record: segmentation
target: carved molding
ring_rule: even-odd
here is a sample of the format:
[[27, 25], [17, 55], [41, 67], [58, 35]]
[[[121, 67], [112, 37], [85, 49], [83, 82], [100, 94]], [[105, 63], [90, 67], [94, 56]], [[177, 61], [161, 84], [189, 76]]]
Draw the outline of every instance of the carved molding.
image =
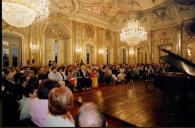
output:
[[12, 26], [8, 24], [3, 20], [2, 21], [2, 30], [5, 31], [16, 32], [21, 34], [24, 35], [25, 31], [25, 29], [23, 28], [17, 28]]
[[86, 37], [91, 38], [93, 38], [95, 33], [95, 31], [93, 25], [89, 24], [85, 24], [85, 28], [83, 29], [85, 29], [85, 33]]

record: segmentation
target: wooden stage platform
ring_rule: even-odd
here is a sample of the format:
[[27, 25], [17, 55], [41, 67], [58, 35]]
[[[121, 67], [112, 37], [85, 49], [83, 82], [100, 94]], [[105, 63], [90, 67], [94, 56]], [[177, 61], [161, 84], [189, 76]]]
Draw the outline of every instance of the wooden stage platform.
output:
[[135, 86], [134, 92], [132, 95], [132, 90], [127, 87], [127, 82], [126, 84], [112, 85], [104, 85], [98, 88], [80, 92], [74, 92], [74, 94], [75, 100], [81, 103], [88, 102], [93, 102], [97, 104], [101, 111], [113, 117], [117, 118], [135, 126], [142, 127], [168, 126], [180, 126], [181, 122], [177, 122], [174, 118], [174, 117], [169, 115], [164, 104], [162, 93], [157, 89], [154, 91], [149, 91], [153, 88], [152, 84], [146, 91], [144, 81], [138, 81], [138, 80], [134, 82]]

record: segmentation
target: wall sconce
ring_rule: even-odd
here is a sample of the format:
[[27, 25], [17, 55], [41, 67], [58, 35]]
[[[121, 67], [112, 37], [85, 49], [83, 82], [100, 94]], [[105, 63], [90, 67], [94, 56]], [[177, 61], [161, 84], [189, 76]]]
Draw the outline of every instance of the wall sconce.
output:
[[103, 49], [99, 49], [98, 52], [99, 54], [103, 54], [104, 53]]
[[6, 46], [10, 45], [9, 44], [9, 42], [5, 41], [3, 41], [3, 45]]
[[79, 53], [83, 52], [82, 51], [82, 48], [76, 48], [76, 52]]
[[33, 53], [34, 53], [38, 52], [39, 48], [40, 47], [36, 44], [31, 44], [30, 47]]

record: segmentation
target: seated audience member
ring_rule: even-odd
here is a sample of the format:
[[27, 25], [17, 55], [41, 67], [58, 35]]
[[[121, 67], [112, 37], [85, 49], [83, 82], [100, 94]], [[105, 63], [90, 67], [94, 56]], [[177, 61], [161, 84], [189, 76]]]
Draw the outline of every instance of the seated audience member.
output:
[[19, 103], [20, 105], [20, 109], [19, 107], [20, 113], [20, 119], [21, 121], [26, 119], [30, 119], [30, 110], [32, 98], [33, 99], [37, 97], [37, 92], [38, 84], [34, 85], [30, 83], [32, 82], [28, 82], [28, 83], [25, 88], [24, 96], [23, 97], [20, 101]]
[[117, 70], [115, 65], [112, 65], [111, 68], [112, 73], [112, 77], [113, 83], [118, 82], [119, 81], [120, 82], [118, 78], [117, 76], [119, 73], [119, 71]]
[[118, 77], [120, 81], [124, 81], [125, 79], [126, 73], [125, 75], [125, 70], [124, 66], [121, 66], [119, 70], [121, 72], [116, 76]]
[[106, 66], [106, 67], [104, 75], [104, 82], [106, 82], [108, 84], [112, 82], [112, 71], [109, 66]]
[[14, 82], [17, 84], [21, 83], [20, 82], [21, 76], [25, 74], [24, 73], [16, 72], [14, 76], [13, 75], [14, 79]]
[[15, 96], [17, 100], [21, 100], [25, 91], [25, 87], [27, 84], [27, 77], [24, 75], [22, 75], [21, 77], [20, 75], [19, 82], [17, 82], [16, 86], [15, 84], [16, 88]]
[[116, 76], [119, 74], [119, 71], [117, 70], [115, 65], [112, 65], [111, 69], [113, 74]]
[[90, 73], [90, 75], [92, 82], [92, 87], [94, 88], [98, 88], [98, 81], [97, 70], [95, 68], [91, 70], [93, 71]]
[[48, 79], [48, 76], [51, 70], [52, 69], [46, 66], [43, 68], [45, 68], [44, 71], [46, 74]]
[[78, 117], [77, 125], [80, 127], [104, 127], [106, 126], [106, 122], [103, 116], [97, 108], [97, 106], [95, 104], [91, 103], [86, 103], [82, 105], [79, 110]]
[[58, 68], [58, 72], [59, 72], [62, 78], [63, 79], [61, 80], [66, 82], [67, 81], [67, 77], [65, 73], [65, 67], [63, 66]]
[[62, 68], [60, 67], [57, 68], [58, 77], [58, 81], [64, 81], [63, 75], [61, 74]]
[[107, 67], [103, 66], [100, 66], [98, 71], [99, 73], [99, 77], [98, 81], [102, 83], [104, 83], [104, 77], [106, 69], [105, 68]]
[[30, 114], [32, 122], [38, 126], [41, 127], [43, 126], [47, 118], [48, 112], [48, 97], [50, 90], [54, 88], [55, 87], [60, 87], [60, 85], [57, 81], [46, 79], [48, 80], [43, 80], [40, 84], [37, 91], [37, 98], [34, 98], [31, 103], [31, 105]]
[[5, 87], [4, 88], [5, 92], [11, 95], [12, 95], [16, 98], [17, 97], [15, 97], [17, 88], [15, 83], [14, 80], [14, 74], [12, 73], [8, 70], [6, 72], [4, 84]]
[[49, 114], [46, 121], [44, 125], [46, 127], [75, 127], [74, 120], [69, 111], [69, 110], [73, 105], [73, 95], [71, 91], [68, 87], [62, 86], [59, 88], [54, 88], [50, 91], [49, 96], [48, 102]]
[[86, 70], [85, 66], [83, 65], [82, 65], [80, 70], [79, 70], [82, 81], [81, 82], [81, 86], [83, 90], [90, 89], [92, 84], [92, 82], [89, 76], [89, 74]]
[[21, 73], [25, 73], [25, 67], [21, 66], [20, 67], [20, 71], [19, 72]]
[[63, 66], [62, 67], [62, 73], [64, 77], [65, 82], [66, 86], [68, 84], [70, 84], [68, 79], [67, 72], [67, 67]]
[[77, 85], [77, 81], [76, 72], [73, 68], [69, 68], [68, 71], [68, 76], [67, 74], [69, 82], [72, 87], [70, 88], [73, 88], [73, 91], [78, 91], [76, 89]]
[[76, 71], [77, 85], [77, 89], [80, 90], [82, 89], [82, 77], [80, 71], [80, 66], [77, 66]]
[[40, 68], [39, 70], [38, 79], [41, 81], [45, 79], [48, 79], [48, 75], [47, 74], [44, 70], [44, 68]]
[[39, 85], [39, 79], [36, 77], [31, 77], [28, 82], [28, 84], [35, 85]]
[[49, 79], [58, 81], [62, 80], [62, 77], [60, 73], [58, 72], [57, 71], [56, 67], [52, 67], [51, 70], [51, 71], [48, 75], [48, 77]]
[[33, 71], [31, 70], [27, 70], [27, 82], [30, 78], [35, 77], [35, 75]]

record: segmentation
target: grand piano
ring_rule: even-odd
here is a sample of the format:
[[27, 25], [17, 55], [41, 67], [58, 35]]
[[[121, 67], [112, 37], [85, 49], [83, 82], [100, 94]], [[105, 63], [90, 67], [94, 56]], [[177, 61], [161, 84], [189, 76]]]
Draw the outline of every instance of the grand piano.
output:
[[192, 100], [190, 98], [194, 99], [193, 98], [195, 97], [195, 64], [194, 64], [191, 62], [172, 52], [165, 49], [160, 49], [168, 55], [166, 55], [159, 58], [163, 60], [163, 61], [171, 66], [170, 69], [172, 69], [168, 72], [158, 73], [160, 74], [155, 75], [154, 82], [155, 86], [161, 90], [166, 96], [167, 102], [174, 110], [177, 105], [178, 100], [179, 98], [179, 102], [182, 100], [185, 102], [181, 104], [187, 104], [188, 100]]

